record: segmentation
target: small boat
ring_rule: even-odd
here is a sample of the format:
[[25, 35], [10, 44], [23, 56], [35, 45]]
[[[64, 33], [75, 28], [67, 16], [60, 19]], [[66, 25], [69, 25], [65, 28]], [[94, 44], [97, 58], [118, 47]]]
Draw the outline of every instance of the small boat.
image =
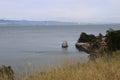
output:
[[62, 46], [62, 48], [68, 48], [68, 44], [67, 41], [63, 41]]

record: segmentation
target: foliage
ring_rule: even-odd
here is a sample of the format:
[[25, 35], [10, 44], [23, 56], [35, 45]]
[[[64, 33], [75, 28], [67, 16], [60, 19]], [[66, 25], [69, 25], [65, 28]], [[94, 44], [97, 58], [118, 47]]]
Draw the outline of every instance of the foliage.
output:
[[107, 41], [108, 49], [112, 51], [120, 50], [120, 30], [116, 30], [118, 31], [112, 31], [108, 32], [107, 37]]
[[1, 68], [0, 66], [0, 80], [14, 80], [14, 73], [11, 67], [12, 66], [8, 66], [8, 67], [4, 65], [3, 64]]

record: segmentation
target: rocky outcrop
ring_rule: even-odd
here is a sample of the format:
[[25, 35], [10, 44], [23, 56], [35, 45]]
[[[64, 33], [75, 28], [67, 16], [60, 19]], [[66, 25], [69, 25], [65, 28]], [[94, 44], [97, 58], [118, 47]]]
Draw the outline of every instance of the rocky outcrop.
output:
[[103, 36], [101, 33], [97, 36], [96, 36], [92, 34], [87, 34], [83, 32], [82, 32], [80, 36], [80, 37], [75, 45], [78, 50], [80, 51], [84, 51], [88, 53], [94, 53], [98, 51], [102, 46], [106, 46], [106, 36]]
[[82, 42], [83, 43], [88, 42], [92, 42], [96, 41], [96, 37], [92, 34], [89, 35], [83, 32], [82, 32], [79, 39], [78, 38], [78, 42]]
[[90, 46], [89, 43], [76, 43], [76, 47], [79, 51], [83, 51], [87, 53], [90, 53], [90, 48], [89, 50]]
[[90, 54], [89, 56], [89, 60], [95, 61], [97, 57], [101, 57], [105, 55], [111, 56], [113, 55], [112, 52], [118, 50], [120, 50], [120, 30], [116, 30], [110, 29], [106, 31], [106, 35], [104, 37], [101, 33], [97, 36], [95, 36], [91, 34], [81, 33], [81, 34], [76, 44], [75, 43], [76, 48], [80, 51], [83, 51]]

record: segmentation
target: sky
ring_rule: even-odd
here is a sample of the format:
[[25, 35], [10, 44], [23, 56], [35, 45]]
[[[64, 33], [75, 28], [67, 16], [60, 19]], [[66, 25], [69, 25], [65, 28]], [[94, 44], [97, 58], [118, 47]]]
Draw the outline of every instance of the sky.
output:
[[70, 22], [87, 23], [120, 23], [120, 0], [0, 0], [0, 19], [4, 19], [21, 20], [25, 20], [42, 21], [50, 21], [48, 20], [57, 21], [65, 21]]

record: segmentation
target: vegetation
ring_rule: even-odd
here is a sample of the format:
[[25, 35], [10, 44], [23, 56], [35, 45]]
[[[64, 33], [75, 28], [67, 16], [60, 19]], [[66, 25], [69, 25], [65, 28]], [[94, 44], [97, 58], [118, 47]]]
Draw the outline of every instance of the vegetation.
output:
[[[21, 77], [18, 79], [16, 80], [120, 80], [120, 51], [117, 50], [120, 50], [120, 30], [114, 31], [115, 30], [111, 30], [107, 32], [106, 36], [103, 36], [101, 35], [96, 38], [94, 35], [88, 35], [84, 33], [82, 33], [81, 38], [77, 41], [80, 42], [86, 42], [90, 41], [93, 47], [95, 43], [94, 43], [96, 40], [98, 44], [100, 40], [99, 48], [96, 51], [95, 49], [95, 53], [91, 54], [90, 55], [90, 59], [88, 63], [75, 63], [68, 66], [58, 67], [54, 69], [50, 69], [43, 72], [36, 72], [29, 75], [29, 74], [24, 76], [26, 77]], [[0, 67], [0, 80], [14, 80], [14, 73], [10, 66], [4, 66]], [[100, 43], [107, 37], [105, 40], [107, 44]], [[113, 55], [108, 55], [108, 54], [112, 54]]]
[[8, 66], [2, 65], [4, 66], [0, 67], [0, 80], [14, 80], [14, 73], [11, 67], [12, 66]]
[[117, 31], [108, 31], [107, 35], [108, 39], [107, 38], [107, 43], [109, 50], [116, 51], [116, 50], [120, 50], [120, 30], [115, 30]]
[[[91, 60], [87, 63], [80, 63], [74, 64], [67, 66], [62, 67], [58, 67], [54, 69], [43, 71], [45, 72], [40, 72], [40, 73], [38, 72], [34, 73], [31, 75], [25, 75], [27, 76], [19, 80], [120, 80], [120, 51], [116, 51], [119, 50], [120, 50], [120, 30], [115, 31], [111, 30], [113, 31], [109, 31], [106, 35], [107, 39], [107, 45], [105, 45], [101, 44], [101, 45], [97, 50], [97, 54], [93, 53], [96, 55], [94, 56], [100, 56], [98, 57], [89, 57], [94, 59], [89, 59]], [[104, 38], [104, 36], [100, 36], [100, 40], [98, 36], [98, 40], [97, 41], [94, 35], [88, 35], [84, 33], [82, 33], [81, 37], [78, 41], [78, 42], [82, 42], [86, 41], [84, 42], [92, 41], [90, 42], [98, 41], [102, 41], [102, 38]], [[110, 54], [113, 54], [109, 56], [108, 54], [112, 53]], [[90, 56], [93, 56], [91, 53]]]
[[115, 51], [117, 52], [114, 52], [112, 57], [105, 56], [100, 58], [98, 58], [94, 61], [90, 61], [87, 63], [83, 63], [73, 64], [69, 66], [64, 66], [66, 67], [62, 68], [59, 67], [55, 69], [49, 70], [46, 71], [41, 73], [37, 73], [37, 72], [32, 74], [31, 76], [26, 75], [26, 77], [19, 80], [120, 80], [120, 51]]

